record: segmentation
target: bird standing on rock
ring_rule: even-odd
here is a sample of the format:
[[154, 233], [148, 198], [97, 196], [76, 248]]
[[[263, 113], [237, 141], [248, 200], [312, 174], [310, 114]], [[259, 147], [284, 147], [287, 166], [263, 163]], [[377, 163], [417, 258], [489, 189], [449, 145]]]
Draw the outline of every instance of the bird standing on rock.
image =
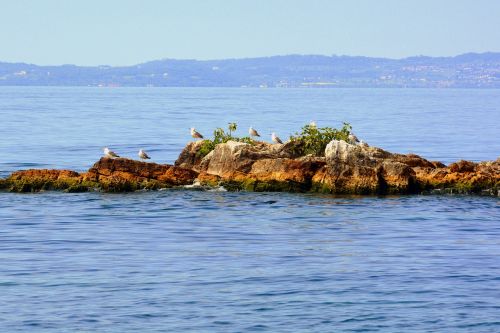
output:
[[249, 135], [253, 137], [260, 137], [259, 133], [252, 127], [250, 127], [249, 130]]
[[274, 133], [276, 132], [272, 132], [272, 136], [271, 137], [273, 142], [277, 144], [283, 144], [282, 140]]
[[138, 155], [142, 162], [144, 160], [150, 159], [150, 158], [146, 152], [144, 150], [140, 149], [138, 153]]
[[358, 138], [352, 133], [350, 133], [348, 137], [349, 143], [355, 145], [359, 143], [360, 142]]
[[203, 137], [200, 133], [195, 130], [195, 128], [191, 128], [190, 130], [191, 134], [192, 137], [196, 139], [203, 139]]
[[118, 158], [121, 157], [114, 152], [112, 151], [107, 147], [104, 147], [103, 149], [105, 157], [112, 158]]

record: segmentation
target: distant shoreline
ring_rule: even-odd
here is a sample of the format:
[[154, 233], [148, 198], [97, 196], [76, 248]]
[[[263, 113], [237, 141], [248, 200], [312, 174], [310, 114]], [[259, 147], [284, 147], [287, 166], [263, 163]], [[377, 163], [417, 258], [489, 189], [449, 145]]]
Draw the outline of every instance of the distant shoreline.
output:
[[80, 85], [82, 86], [74, 85], [0, 85], [0, 89], [5, 88], [83, 88], [112, 89], [217, 89], [266, 90], [375, 90], [388, 90], [392, 89], [397, 90], [486, 90], [490, 90], [494, 91], [500, 89], [500, 87], [453, 87], [449, 88], [443, 87], [285, 87], [271, 87], [265, 88], [253, 87], [219, 86], [96, 86]]
[[469, 53], [453, 57], [427, 57], [423, 56], [398, 59], [345, 56], [292, 55], [271, 57], [216, 60], [184, 60], [168, 59], [152, 61], [132, 66], [78, 66], [74, 65], [44, 66], [21, 63], [10, 63], [0, 62], [0, 86], [77, 86], [114, 87], [161, 87], [286, 88], [461, 88], [500, 88], [500, 53]]

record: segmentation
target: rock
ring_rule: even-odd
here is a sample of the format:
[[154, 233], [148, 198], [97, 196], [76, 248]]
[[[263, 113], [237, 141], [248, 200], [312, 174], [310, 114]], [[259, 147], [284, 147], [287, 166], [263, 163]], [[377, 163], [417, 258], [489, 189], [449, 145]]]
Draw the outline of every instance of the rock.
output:
[[18, 171], [12, 173], [9, 178], [12, 180], [21, 180], [32, 179], [36, 178], [55, 181], [60, 180], [80, 178], [81, 177], [79, 173], [69, 170], [61, 170], [39, 169], [28, 169], [30, 170]]
[[84, 183], [82, 176], [78, 173], [70, 170], [59, 170], [37, 169], [29, 169], [31, 170], [18, 171], [14, 172], [6, 179], [4, 181], [3, 187], [13, 192], [36, 192], [44, 190], [65, 190], [71, 192], [76, 192], [85, 191], [96, 184]]
[[177, 159], [174, 164], [174, 166], [193, 170], [199, 172], [199, 165], [204, 157], [200, 153], [200, 149], [202, 146], [204, 141], [196, 141], [194, 142], [189, 142], [186, 146], [182, 151]]
[[414, 170], [406, 164], [395, 161], [384, 161], [382, 165], [382, 169], [379, 175], [379, 192], [382, 193], [416, 193], [419, 189], [416, 178], [416, 174]]
[[230, 141], [229, 142], [217, 145], [215, 149], [204, 158], [199, 165], [201, 173], [198, 178], [201, 183], [212, 183], [216, 181], [207, 177], [209, 175], [217, 177], [217, 182], [234, 190], [241, 189], [255, 191], [306, 191], [310, 189], [312, 177], [317, 169], [325, 164], [324, 158], [304, 157], [294, 159], [291, 145], [276, 145], [260, 142], [252, 144]]
[[446, 165], [439, 161], [430, 161], [434, 167], [435, 168], [445, 168], [446, 166]]
[[462, 160], [455, 163], [450, 164], [449, 168], [450, 172], [461, 173], [470, 172], [474, 172], [477, 164], [469, 161]]
[[144, 162], [123, 158], [118, 158], [114, 159], [103, 157], [89, 169], [87, 173], [83, 174], [83, 179], [99, 183], [106, 191], [127, 191], [141, 189], [156, 189], [164, 187], [168, 187], [192, 184], [198, 173], [192, 170], [170, 165]]
[[403, 163], [413, 168], [416, 167], [429, 168], [433, 169], [439, 167], [445, 167], [445, 165], [439, 162], [432, 162], [425, 159], [417, 155], [413, 154], [405, 154], [407, 155], [399, 154], [392, 154], [392, 158], [396, 161], [402, 163]]
[[448, 167], [429, 170], [420, 168], [415, 168], [417, 180], [425, 189], [446, 188], [452, 188], [463, 193], [479, 193], [485, 189], [490, 189], [493, 194], [500, 188], [500, 161], [475, 163], [468, 161], [460, 161], [456, 163], [453, 163]]
[[355, 145], [343, 141], [333, 140], [327, 146], [325, 150], [325, 155], [327, 164], [326, 168], [316, 175], [313, 179], [316, 188], [322, 192], [363, 194], [410, 193], [416, 191], [416, 180], [415, 173], [409, 165], [399, 162], [403, 160], [402, 155], [392, 154], [381, 149], [374, 147]]
[[219, 186], [220, 181], [221, 179], [220, 177], [216, 175], [212, 175], [202, 171], [198, 176], [196, 180], [202, 185], [205, 186], [210, 186], [214, 187]]
[[298, 155], [302, 148], [290, 142], [280, 145], [258, 142], [251, 144], [231, 141], [218, 145], [204, 157], [199, 153], [203, 142], [190, 142], [181, 153], [174, 165], [141, 162], [123, 158], [102, 158], [84, 174], [68, 170], [28, 170], [15, 172], [5, 179], [0, 179], [0, 189], [21, 192], [31, 192], [45, 190], [61, 190], [72, 192], [95, 190], [111, 192], [120, 192], [144, 189], [156, 189], [177, 186], [201, 190], [209, 186], [217, 188], [222, 185], [229, 190], [307, 192], [362, 194], [390, 194], [429, 193], [452, 194], [475, 193], [482, 195], [500, 196], [500, 160], [477, 163], [462, 160], [447, 167], [439, 162], [429, 161], [415, 154], [393, 154], [380, 148], [334, 140], [326, 146], [324, 157]]
[[329, 165], [334, 165], [340, 163], [348, 163], [361, 162], [364, 164], [367, 157], [366, 151], [360, 146], [348, 143], [346, 141], [338, 140], [333, 140], [326, 146], [325, 153], [326, 160]]
[[3, 181], [2, 187], [14, 192], [35, 192], [45, 190], [64, 190], [68, 192], [79, 192], [93, 190], [100, 190], [108, 192], [123, 192], [144, 189], [154, 189], [191, 184], [198, 174], [194, 171], [174, 166], [143, 162], [122, 158], [113, 159], [104, 157], [85, 173], [80, 174], [69, 170], [28, 170], [15, 172]]
[[281, 145], [276, 145], [264, 143], [258, 143], [254, 145], [232, 141], [226, 143], [217, 145], [215, 149], [202, 160], [201, 165], [201, 171], [227, 178], [240, 173], [244, 174], [249, 173], [254, 163], [259, 160], [268, 159], [286, 158], [292, 155]]

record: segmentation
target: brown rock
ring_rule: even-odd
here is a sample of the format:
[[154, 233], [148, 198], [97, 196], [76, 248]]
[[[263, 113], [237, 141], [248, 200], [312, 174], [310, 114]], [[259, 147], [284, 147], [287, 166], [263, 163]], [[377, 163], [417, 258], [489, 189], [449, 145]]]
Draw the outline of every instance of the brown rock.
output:
[[52, 181], [56, 180], [71, 179], [78, 179], [81, 177], [79, 173], [69, 170], [63, 170], [41, 169], [28, 169], [30, 170], [25, 170], [13, 172], [9, 177], [9, 179], [17, 181], [27, 180], [34, 179], [50, 180]]
[[199, 172], [199, 165], [203, 158], [199, 152], [202, 146], [204, 141], [197, 141], [193, 142], [189, 142], [186, 146], [182, 151], [177, 159], [174, 164], [174, 166], [193, 170]]
[[251, 144], [230, 141], [226, 143], [217, 145], [215, 149], [203, 158], [197, 155], [202, 143], [196, 142], [188, 144], [179, 157], [175, 166], [143, 162], [122, 158], [113, 159], [101, 158], [88, 172], [81, 174], [68, 170], [28, 170], [15, 172], [7, 178], [0, 180], [0, 188], [22, 192], [46, 190], [84, 191], [96, 188], [105, 191], [131, 191], [139, 189], [154, 189], [179, 185], [191, 185], [196, 178], [201, 185], [217, 186], [221, 184], [229, 190], [274, 191], [307, 191], [361, 194], [414, 193], [418, 191], [436, 189], [444, 193], [448, 190], [454, 193], [489, 193], [496, 196], [500, 191], [500, 159], [490, 162], [475, 163], [468, 161], [460, 161], [452, 164], [448, 167], [439, 162], [431, 162], [414, 154], [393, 154], [382, 149], [365, 145], [355, 145], [342, 141], [333, 140], [326, 147], [324, 157], [307, 156], [297, 157], [297, 153], [293, 144], [274, 145], [262, 142]]
[[258, 143], [254, 145], [232, 141], [226, 143], [217, 145], [215, 149], [210, 154], [205, 157], [201, 163], [201, 170], [208, 172], [206, 173], [217, 175], [224, 178], [230, 178], [233, 174], [242, 173], [246, 174], [251, 171], [254, 162], [264, 159], [271, 159], [284, 158], [290, 155], [287, 151], [283, 149], [283, 145], [276, 145], [264, 143]]
[[319, 159], [299, 159], [278, 158], [274, 159], [264, 159], [256, 161], [252, 166], [249, 175], [253, 176], [256, 180], [263, 181], [278, 181], [287, 182], [289, 181], [306, 184], [310, 183], [312, 178], [318, 169], [320, 169], [325, 164], [324, 160]]
[[[335, 193], [359, 193], [363, 194], [374, 193], [407, 193], [415, 191], [416, 180], [415, 173], [408, 164], [400, 162], [407, 160], [407, 156], [403, 155], [392, 154], [376, 147], [370, 147], [350, 144], [344, 141], [333, 140], [326, 147], [325, 152], [327, 167], [313, 178], [313, 182], [324, 191], [329, 191]], [[412, 161], [421, 161], [417, 155], [408, 157]]]
[[450, 164], [449, 168], [451, 172], [463, 173], [468, 172], [473, 172], [475, 171], [476, 163], [468, 161], [462, 160], [455, 163]]
[[220, 177], [218, 176], [209, 174], [205, 172], [200, 172], [200, 173], [197, 178], [201, 185], [216, 186], [218, 185], [220, 181]]
[[124, 183], [126, 182], [134, 184], [138, 184], [146, 182], [156, 181], [160, 185], [172, 186], [177, 185], [184, 185], [191, 184], [198, 174], [195, 171], [175, 166], [154, 163], [150, 163], [123, 158], [118, 158], [114, 159], [103, 157], [89, 169], [87, 173], [83, 174], [83, 179], [99, 182]]
[[468, 161], [461, 161], [453, 163], [448, 167], [430, 170], [415, 168], [417, 181], [424, 185], [423, 187], [430, 189], [437, 188], [454, 188], [461, 192], [479, 192], [482, 190], [490, 190], [495, 193], [494, 189], [500, 188], [500, 161], [475, 163]]
[[83, 180], [81, 175], [76, 172], [68, 170], [31, 169], [29, 170], [17, 171], [11, 174], [8, 178], [3, 181], [3, 187], [13, 192], [37, 192], [43, 190], [57, 190], [80, 191], [87, 190], [87, 187], [81, 185]]
[[440, 165], [444, 166], [442, 163], [438, 162], [440, 164], [435, 164], [436, 162], [432, 162], [425, 159], [415, 154], [405, 154], [407, 155], [399, 154], [394, 154], [390, 157], [396, 161], [407, 165], [413, 168], [415, 167], [432, 168], [432, 169], [438, 167]]

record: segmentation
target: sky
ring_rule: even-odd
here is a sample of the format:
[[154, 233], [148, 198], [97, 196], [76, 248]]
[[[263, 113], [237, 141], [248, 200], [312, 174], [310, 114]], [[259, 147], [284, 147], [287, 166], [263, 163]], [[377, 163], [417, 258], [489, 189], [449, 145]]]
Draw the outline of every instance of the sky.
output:
[[418, 55], [449, 56], [470, 52], [500, 52], [500, 1], [489, 0], [254, 0], [66, 0], [0, 0], [0, 62], [23, 62], [45, 65], [73, 64], [82, 65], [131, 65], [164, 58], [191, 59], [217, 59], [255, 57], [291, 54], [355, 55], [396, 58]]

